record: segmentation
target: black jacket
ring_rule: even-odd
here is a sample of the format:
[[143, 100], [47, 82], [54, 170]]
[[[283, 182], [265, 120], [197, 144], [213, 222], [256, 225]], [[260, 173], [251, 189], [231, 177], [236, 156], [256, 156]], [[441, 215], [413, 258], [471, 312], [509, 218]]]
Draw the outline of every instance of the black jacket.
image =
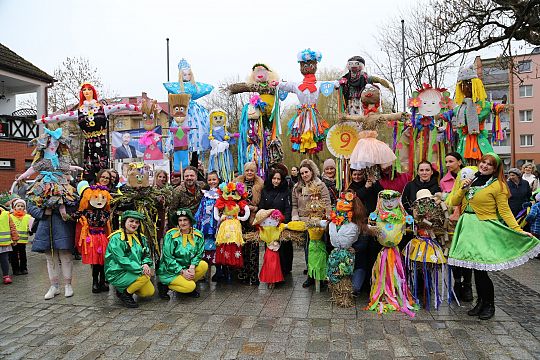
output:
[[529, 202], [532, 195], [532, 192], [529, 184], [526, 180], [520, 179], [519, 185], [517, 185], [509, 179], [507, 182], [511, 195], [508, 200], [509, 206], [515, 218], [523, 208], [523, 203]]
[[282, 181], [282, 184], [277, 188], [267, 182], [264, 187], [261, 194], [261, 199], [258, 205], [258, 209], [276, 209], [281, 211], [285, 218], [284, 223], [288, 223], [291, 219], [292, 208], [291, 191], [288, 186], [287, 181]]
[[428, 182], [421, 182], [418, 175], [413, 180], [406, 184], [402, 194], [402, 202], [404, 207], [408, 214], [412, 215], [412, 210], [411, 208], [413, 203], [416, 199], [416, 195], [419, 190], [426, 189], [430, 191], [432, 195], [438, 192], [441, 192], [441, 189], [438, 183], [437, 177], [433, 176]]
[[384, 189], [377, 180], [370, 188], [365, 188], [366, 180], [359, 182], [351, 182], [348, 188], [349, 190], [353, 190], [361, 201], [366, 209], [367, 215], [374, 211], [375, 211], [378, 198], [378, 193]]

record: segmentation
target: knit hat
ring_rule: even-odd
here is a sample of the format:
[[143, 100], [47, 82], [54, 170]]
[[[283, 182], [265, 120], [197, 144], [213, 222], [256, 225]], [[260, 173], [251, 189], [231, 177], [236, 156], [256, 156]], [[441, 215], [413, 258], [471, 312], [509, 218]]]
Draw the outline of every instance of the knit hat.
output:
[[508, 172], [509, 174], [512, 173], [518, 176], [519, 177], [523, 176], [522, 175], [522, 172], [517, 168], [511, 168]]
[[326, 168], [331, 167], [336, 168], [336, 164], [334, 160], [335, 159], [330, 158], [328, 159], [326, 159], [323, 164], [323, 173]]
[[23, 199], [19, 198], [18, 198], [14, 200], [13, 201], [11, 205], [12, 208], [16, 208], [14, 207], [19, 203], [20, 203], [24, 204], [26, 210], [26, 203]]
[[122, 222], [123, 222], [129, 218], [141, 220], [145, 220], [144, 215], [137, 211], [131, 210], [126, 210], [128, 211], [124, 211], [121, 216]]

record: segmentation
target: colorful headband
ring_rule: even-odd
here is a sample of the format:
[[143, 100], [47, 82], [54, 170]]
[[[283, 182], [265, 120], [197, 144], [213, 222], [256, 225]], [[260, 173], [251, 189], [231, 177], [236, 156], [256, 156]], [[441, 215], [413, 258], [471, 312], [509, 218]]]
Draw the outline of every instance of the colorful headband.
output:
[[495, 158], [495, 159], [497, 163], [497, 167], [499, 167], [501, 163], [501, 159], [500, 159], [499, 155], [493, 152], [489, 152], [484, 155], [489, 155]]

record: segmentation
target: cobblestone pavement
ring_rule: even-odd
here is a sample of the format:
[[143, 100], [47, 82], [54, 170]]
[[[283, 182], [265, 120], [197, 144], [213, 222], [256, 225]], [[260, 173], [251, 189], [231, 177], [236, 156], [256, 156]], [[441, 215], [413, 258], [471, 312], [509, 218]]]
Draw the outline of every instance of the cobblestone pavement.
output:
[[[107, 294], [91, 294], [90, 268], [76, 261], [74, 279], [75, 294], [71, 299], [60, 295], [49, 301], [42, 299], [48, 285], [44, 256], [33, 254], [29, 257], [29, 275], [15, 277], [12, 285], [0, 285], [0, 358], [11, 359], [136, 359], [237, 359], [266, 358], [275, 360], [285, 358], [312, 359], [540, 359], [540, 294], [514, 278], [512, 272], [493, 274], [496, 290], [496, 315], [491, 321], [480, 321], [465, 314], [470, 305], [444, 307], [438, 311], [419, 311], [413, 320], [400, 313], [381, 315], [362, 310], [367, 302], [367, 293], [357, 299], [357, 307], [346, 309], [332, 307], [327, 293], [316, 293], [302, 288], [303, 253], [297, 250], [295, 268], [286, 285], [268, 291], [264, 284], [257, 288], [238, 284], [228, 285], [202, 284], [200, 299], [175, 297], [166, 303], [156, 298], [140, 302], [140, 308], [132, 310], [121, 307], [112, 290]], [[540, 278], [540, 260], [533, 259], [520, 269], [517, 278]]]

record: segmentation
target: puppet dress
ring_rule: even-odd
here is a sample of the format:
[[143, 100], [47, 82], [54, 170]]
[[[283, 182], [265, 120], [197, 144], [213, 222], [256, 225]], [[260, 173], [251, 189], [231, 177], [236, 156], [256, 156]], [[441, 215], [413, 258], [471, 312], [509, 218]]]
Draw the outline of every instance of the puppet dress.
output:
[[[75, 206], [77, 201], [76, 189], [70, 185], [65, 174], [69, 174], [70, 166], [68, 162], [62, 157], [55, 156], [55, 159], [42, 158], [31, 165], [38, 174], [34, 182], [28, 190], [27, 195], [27, 199], [35, 204], [38, 208], [49, 208], [58, 209], [61, 205], [70, 206]], [[57, 167], [52, 164], [58, 162]]]
[[82, 105], [78, 112], [78, 124], [82, 132], [85, 139], [83, 151], [83, 165], [86, 177], [93, 179], [99, 170], [103, 169], [108, 167], [108, 160], [107, 121], [107, 117], [103, 106]]
[[210, 149], [208, 172], [217, 171], [220, 179], [227, 180], [232, 180], [234, 163], [232, 154], [230, 150], [230, 145], [234, 144], [235, 140], [232, 136], [229, 140], [224, 139], [226, 135], [223, 127], [215, 127], [212, 132], [213, 140], [206, 139], [205, 145], [209, 145]]
[[352, 169], [363, 169], [378, 164], [392, 163], [396, 158], [395, 154], [387, 144], [377, 139], [378, 131], [370, 130], [364, 130], [359, 132], [359, 139], [350, 157], [350, 165]]
[[215, 264], [216, 246], [216, 237], [218, 221], [213, 217], [213, 210], [217, 200], [219, 197], [218, 193], [213, 189], [207, 191], [203, 190], [204, 195], [195, 216], [196, 228], [200, 230], [204, 237], [204, 255], [203, 259], [210, 265]]
[[96, 265], [104, 265], [104, 259], [109, 240], [108, 239], [108, 234], [110, 230], [108, 226], [108, 221], [110, 217], [110, 212], [102, 209], [88, 209], [86, 210], [78, 211], [71, 215], [74, 218], [79, 218], [79, 222], [82, 226], [80, 236], [76, 242], [77, 249], [81, 255], [83, 264]]
[[240, 210], [240, 206], [236, 203], [232, 206], [216, 204], [217, 207], [223, 209], [223, 214], [226, 218], [220, 223], [216, 237], [216, 246], [215, 263], [219, 265], [224, 265], [238, 268], [242, 268], [244, 264], [243, 263], [242, 246], [244, 242], [242, 235], [242, 227], [238, 217]]
[[259, 281], [270, 284], [284, 281], [284, 278], [281, 269], [280, 259], [278, 250], [279, 248], [279, 239], [282, 232], [286, 226], [285, 224], [281, 224], [277, 227], [265, 226], [260, 228], [259, 233], [260, 240], [264, 241], [266, 243], [267, 247], [264, 254], [263, 263], [259, 276]]

